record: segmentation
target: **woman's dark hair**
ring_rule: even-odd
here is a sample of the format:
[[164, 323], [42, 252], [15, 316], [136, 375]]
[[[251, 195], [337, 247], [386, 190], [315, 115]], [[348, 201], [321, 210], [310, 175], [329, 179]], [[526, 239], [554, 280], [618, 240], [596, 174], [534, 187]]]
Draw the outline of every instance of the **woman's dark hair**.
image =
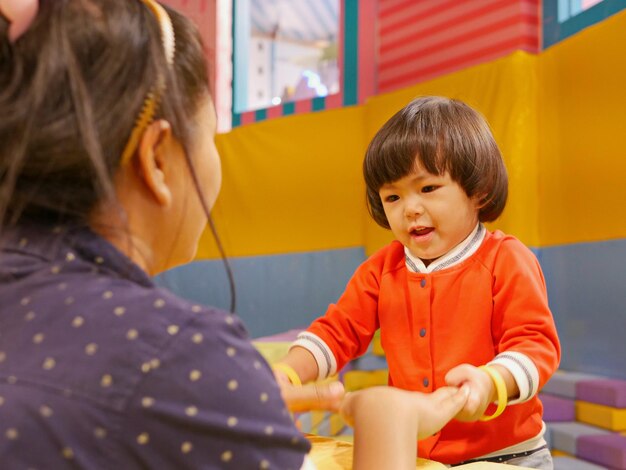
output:
[[173, 67], [167, 67], [159, 24], [153, 12], [141, 0], [40, 0], [38, 14], [28, 31], [14, 43], [9, 42], [7, 35], [8, 23], [0, 17], [0, 180], [0, 226], [15, 224], [23, 218], [51, 219], [55, 222], [84, 221], [99, 201], [113, 197], [113, 176], [119, 165], [121, 155], [145, 100], [159, 76], [165, 77], [166, 88], [156, 115], [171, 122], [173, 131], [188, 153], [193, 121], [202, 98], [209, 93], [207, 67], [201, 42], [196, 29], [186, 18], [168, 8], [176, 36], [176, 50]]
[[412, 101], [384, 124], [368, 146], [363, 165], [368, 209], [373, 219], [384, 228], [390, 229], [379, 194], [380, 188], [385, 184], [393, 182], [406, 176], [414, 169], [417, 162], [429, 173], [439, 175], [449, 172], [451, 178], [463, 188], [468, 197], [478, 196], [480, 201], [479, 220], [483, 222], [497, 220], [505, 207], [508, 191], [508, 178], [502, 157], [488, 124], [482, 115], [461, 101], [440, 97], [421, 97]]
[[235, 308], [234, 280], [190, 158], [195, 119], [200, 106], [210, 94], [204, 49], [197, 30], [187, 18], [164, 6], [172, 22], [176, 47], [173, 66], [167, 65], [158, 18], [142, 0], [39, 0], [39, 10], [28, 30], [15, 42], [8, 41], [8, 21], [0, 14], [0, 229], [30, 219], [52, 223], [74, 223], [87, 224], [90, 213], [103, 201], [114, 201], [113, 178], [120, 164], [120, 160], [147, 97], [162, 76], [165, 80], [165, 89], [154, 117], [169, 120], [174, 134], [182, 144], [193, 181], [225, 265], [231, 288], [231, 311]]

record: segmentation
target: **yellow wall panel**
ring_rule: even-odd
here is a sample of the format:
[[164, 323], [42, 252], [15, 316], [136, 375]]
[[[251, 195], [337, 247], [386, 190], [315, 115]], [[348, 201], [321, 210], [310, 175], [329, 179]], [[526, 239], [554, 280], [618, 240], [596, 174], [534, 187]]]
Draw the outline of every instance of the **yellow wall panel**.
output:
[[[213, 212], [214, 218], [228, 256], [246, 256], [299, 252], [363, 246], [363, 212], [365, 207], [361, 171], [361, 160], [364, 150], [364, 133], [363, 110], [360, 106], [275, 119], [238, 128], [227, 134], [217, 136], [216, 142], [222, 159], [223, 175], [222, 191]], [[198, 258], [216, 258], [215, 244], [207, 230], [200, 244]]]
[[596, 241], [626, 237], [626, 153], [624, 141], [626, 134], [626, 61], [623, 56], [626, 42], [626, 10], [550, 48], [541, 55], [541, 81], [539, 125], [541, 136], [539, 149], [540, 207], [539, 227], [541, 244], [545, 246], [590, 241]]

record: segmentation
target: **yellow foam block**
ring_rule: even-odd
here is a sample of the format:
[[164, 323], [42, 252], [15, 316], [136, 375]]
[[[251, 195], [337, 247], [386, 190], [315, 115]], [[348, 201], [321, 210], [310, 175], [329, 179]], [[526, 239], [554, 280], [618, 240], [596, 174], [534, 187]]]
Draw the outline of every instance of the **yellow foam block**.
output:
[[350, 371], [344, 374], [344, 384], [346, 391], [354, 391], [374, 386], [387, 385], [388, 381], [388, 370], [377, 370], [375, 371]]
[[574, 458], [576, 457], [568, 453], [561, 451], [557, 449], [552, 449], [551, 451], [551, 455], [554, 457], [570, 457]]
[[344, 421], [339, 414], [335, 413], [333, 413], [330, 417], [330, 434], [331, 436], [335, 436], [343, 430], [346, 425]]
[[377, 330], [372, 341], [372, 354], [379, 356], [384, 356], [385, 354], [381, 343], [380, 330]]
[[316, 434], [321, 434], [321, 427], [325, 422], [327, 418], [327, 413], [323, 411], [312, 410], [311, 413], [311, 433]]
[[265, 359], [270, 364], [276, 362], [286, 356], [290, 347], [292, 343], [290, 342], [252, 342], [253, 345]]
[[590, 424], [614, 431], [626, 431], [626, 408], [617, 408], [581, 401], [576, 401], [576, 417], [578, 421]]

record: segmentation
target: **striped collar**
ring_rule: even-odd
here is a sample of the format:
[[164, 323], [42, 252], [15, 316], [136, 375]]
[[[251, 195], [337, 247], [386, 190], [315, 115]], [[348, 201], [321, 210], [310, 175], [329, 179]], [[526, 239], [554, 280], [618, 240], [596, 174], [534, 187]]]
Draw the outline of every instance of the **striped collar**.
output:
[[468, 235], [469, 236], [447, 253], [439, 258], [433, 261], [426, 267], [423, 261], [419, 258], [412, 256], [407, 247], [405, 247], [405, 260], [407, 269], [411, 272], [422, 273], [428, 273], [441, 270], [458, 264], [471, 256], [480, 246], [485, 236], [486, 231], [483, 225], [478, 223], [472, 232]]

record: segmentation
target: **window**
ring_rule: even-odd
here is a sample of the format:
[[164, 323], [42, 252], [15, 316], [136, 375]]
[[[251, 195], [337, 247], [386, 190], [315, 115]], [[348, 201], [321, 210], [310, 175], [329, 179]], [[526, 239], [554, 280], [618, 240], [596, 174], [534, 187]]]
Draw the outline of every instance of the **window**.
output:
[[587, 27], [599, 22], [620, 11], [626, 8], [626, 0], [543, 0], [543, 49], [547, 48]]
[[604, 0], [559, 0], [558, 5], [558, 19], [559, 23], [563, 23], [570, 18], [575, 16], [579, 14], [595, 5], [599, 3]]
[[338, 53], [340, 0], [233, 0], [234, 22], [234, 42], [233, 113], [240, 113], [267, 108], [295, 101], [327, 96], [339, 92], [340, 80]]

